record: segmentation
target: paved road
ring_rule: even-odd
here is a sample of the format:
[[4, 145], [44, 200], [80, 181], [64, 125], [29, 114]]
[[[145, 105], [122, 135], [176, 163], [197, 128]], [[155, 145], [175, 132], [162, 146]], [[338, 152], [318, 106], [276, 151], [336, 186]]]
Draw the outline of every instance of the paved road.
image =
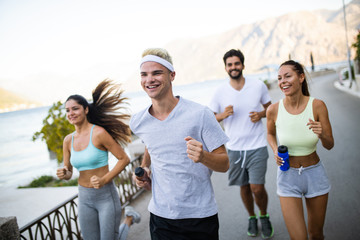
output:
[[[330, 193], [326, 221], [324, 230], [326, 239], [360, 239], [360, 194], [360, 98], [350, 95], [335, 88], [333, 84], [338, 78], [336, 74], [313, 78], [310, 87], [310, 92], [312, 96], [323, 100], [327, 105], [335, 139], [335, 145], [333, 149], [328, 151], [318, 145], [318, 152], [325, 166], [333, 188]], [[220, 239], [224, 240], [245, 239], [261, 239], [261, 237], [251, 238], [246, 235], [247, 223], [247, 214], [240, 199], [239, 187], [227, 187], [227, 174], [219, 173], [214, 173], [212, 179], [219, 209], [220, 231]], [[276, 194], [276, 165], [271, 157], [268, 163], [268, 170], [266, 178], [266, 186], [269, 197], [269, 204], [268, 211], [275, 230], [274, 239], [284, 240], [289, 238], [283, 219], [278, 198]], [[128, 238], [129, 240], [150, 239], [148, 226], [149, 216], [147, 209], [147, 204], [150, 198], [150, 193], [145, 193], [136, 200], [132, 205], [142, 213], [142, 222], [131, 227]], [[269, 92], [274, 103], [284, 96], [277, 88]], [[269, 148], [270, 156], [273, 156]]]

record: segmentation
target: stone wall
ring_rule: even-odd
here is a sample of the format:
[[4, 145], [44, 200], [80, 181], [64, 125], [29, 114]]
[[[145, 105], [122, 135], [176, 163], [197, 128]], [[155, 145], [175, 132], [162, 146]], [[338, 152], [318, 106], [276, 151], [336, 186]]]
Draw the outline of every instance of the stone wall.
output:
[[0, 240], [15, 240], [20, 239], [20, 235], [19, 228], [18, 226], [16, 217], [0, 217]]

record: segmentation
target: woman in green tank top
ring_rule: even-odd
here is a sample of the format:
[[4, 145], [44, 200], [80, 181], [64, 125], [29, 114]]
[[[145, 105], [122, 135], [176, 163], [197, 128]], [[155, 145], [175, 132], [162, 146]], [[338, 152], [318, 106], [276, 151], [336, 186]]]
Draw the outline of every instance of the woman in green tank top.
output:
[[[272, 148], [277, 165], [281, 166], [284, 162], [278, 155], [277, 150], [278, 146], [277, 139], [279, 139], [279, 145], [287, 145], [289, 152], [289, 159], [290, 169], [286, 171], [278, 170], [277, 181], [277, 194], [279, 195], [283, 216], [291, 239], [308, 239], [308, 234], [310, 239], [324, 239], [323, 228], [324, 224], [330, 184], [323, 166], [316, 151], [316, 143], [320, 140], [323, 146], [329, 150], [334, 146], [334, 142], [331, 125], [329, 120], [327, 108], [324, 102], [318, 99], [311, 98], [309, 92], [303, 65], [291, 60], [290, 60], [282, 63], [278, 71], [278, 85], [286, 97], [282, 100], [270, 106], [267, 110], [267, 137], [269, 144]], [[308, 219], [308, 230], [304, 218], [302, 196], [305, 197]]]

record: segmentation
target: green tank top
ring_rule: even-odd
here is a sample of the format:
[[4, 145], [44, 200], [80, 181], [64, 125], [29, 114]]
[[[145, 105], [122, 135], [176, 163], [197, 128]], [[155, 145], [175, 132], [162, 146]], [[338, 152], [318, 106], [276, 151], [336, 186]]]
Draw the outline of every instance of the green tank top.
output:
[[288, 147], [288, 151], [290, 156], [305, 156], [310, 154], [316, 151], [316, 146], [319, 139], [315, 133], [311, 130], [307, 124], [309, 122], [309, 118], [314, 120], [313, 109], [313, 99], [314, 98], [310, 97], [306, 107], [302, 113], [295, 115], [288, 113], [285, 108], [283, 103], [283, 99], [279, 100], [278, 113], [276, 123], [276, 132], [280, 145], [284, 145]]

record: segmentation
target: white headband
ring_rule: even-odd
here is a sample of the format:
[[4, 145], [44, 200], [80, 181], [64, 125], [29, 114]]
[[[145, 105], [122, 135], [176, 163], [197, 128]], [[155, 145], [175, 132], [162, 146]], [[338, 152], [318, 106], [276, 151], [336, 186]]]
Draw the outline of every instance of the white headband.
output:
[[160, 57], [153, 55], [147, 55], [143, 57], [141, 61], [140, 66], [140, 68], [142, 64], [146, 62], [156, 62], [162, 65], [168, 69], [172, 72], [174, 72], [174, 68], [172, 64], [166, 60]]

